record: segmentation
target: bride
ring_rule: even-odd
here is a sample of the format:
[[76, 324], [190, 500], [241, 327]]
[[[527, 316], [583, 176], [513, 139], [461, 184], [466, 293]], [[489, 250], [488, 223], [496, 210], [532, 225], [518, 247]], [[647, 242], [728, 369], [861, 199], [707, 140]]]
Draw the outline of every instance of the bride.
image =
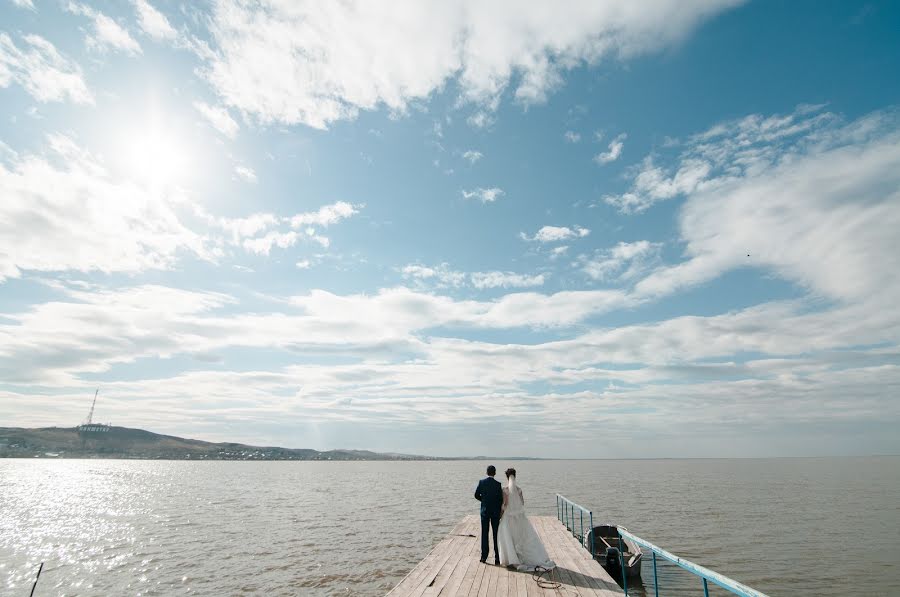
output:
[[542, 542], [525, 514], [523, 493], [516, 483], [516, 471], [512, 467], [505, 471], [508, 481], [507, 488], [503, 488], [503, 504], [498, 534], [499, 554], [501, 566], [515, 566], [518, 570], [531, 571], [538, 567], [551, 569], [556, 567], [555, 563], [551, 561]]

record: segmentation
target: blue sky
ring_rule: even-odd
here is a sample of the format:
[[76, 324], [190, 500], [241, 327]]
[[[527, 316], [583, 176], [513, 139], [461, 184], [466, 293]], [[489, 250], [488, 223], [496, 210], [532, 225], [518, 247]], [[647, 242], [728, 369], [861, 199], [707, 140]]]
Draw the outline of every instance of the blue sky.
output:
[[899, 453], [900, 389], [900, 117], [900, 11], [895, 3], [685, 1], [578, 3], [354, 3], [126, 1], [100, 4], [3, 0], [0, 16], [0, 425], [73, 425], [85, 418], [94, 388], [101, 387], [97, 419], [195, 438], [323, 449], [341, 447], [447, 455], [508, 454], [553, 457], [755, 456]]

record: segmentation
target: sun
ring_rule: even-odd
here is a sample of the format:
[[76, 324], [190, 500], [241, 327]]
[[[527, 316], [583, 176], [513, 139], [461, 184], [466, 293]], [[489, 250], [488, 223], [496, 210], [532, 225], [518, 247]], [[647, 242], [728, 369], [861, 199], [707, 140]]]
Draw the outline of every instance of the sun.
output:
[[123, 141], [125, 165], [130, 176], [143, 184], [154, 187], [176, 184], [187, 172], [188, 158], [184, 141], [172, 130], [156, 122], [150, 122], [143, 126], [139, 126], [130, 131]]

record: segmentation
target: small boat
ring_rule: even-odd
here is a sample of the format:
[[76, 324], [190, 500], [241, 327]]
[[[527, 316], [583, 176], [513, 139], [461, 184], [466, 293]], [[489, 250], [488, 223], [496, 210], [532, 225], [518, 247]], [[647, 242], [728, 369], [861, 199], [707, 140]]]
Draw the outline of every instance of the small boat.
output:
[[[621, 536], [616, 525], [607, 524], [596, 526], [586, 532], [584, 538], [586, 546], [590, 549], [592, 536], [594, 540], [593, 549], [594, 557], [614, 578], [621, 575], [623, 562], [626, 576], [630, 578], [640, 576], [643, 553], [640, 547], [629, 539]], [[624, 553], [620, 555], [620, 545], [624, 549]]]

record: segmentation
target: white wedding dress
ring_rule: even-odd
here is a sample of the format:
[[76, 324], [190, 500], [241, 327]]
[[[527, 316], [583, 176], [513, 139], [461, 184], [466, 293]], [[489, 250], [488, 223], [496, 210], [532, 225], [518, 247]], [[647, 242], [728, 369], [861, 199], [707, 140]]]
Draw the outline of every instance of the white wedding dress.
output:
[[506, 507], [501, 518], [498, 531], [498, 541], [500, 564], [506, 566], [516, 566], [519, 570], [532, 571], [538, 566], [551, 569], [556, 567], [555, 563], [551, 561], [542, 542], [527, 517], [524, 508], [524, 501], [521, 490], [517, 487], [514, 476], [510, 476], [507, 488], [503, 490], [506, 497]]

